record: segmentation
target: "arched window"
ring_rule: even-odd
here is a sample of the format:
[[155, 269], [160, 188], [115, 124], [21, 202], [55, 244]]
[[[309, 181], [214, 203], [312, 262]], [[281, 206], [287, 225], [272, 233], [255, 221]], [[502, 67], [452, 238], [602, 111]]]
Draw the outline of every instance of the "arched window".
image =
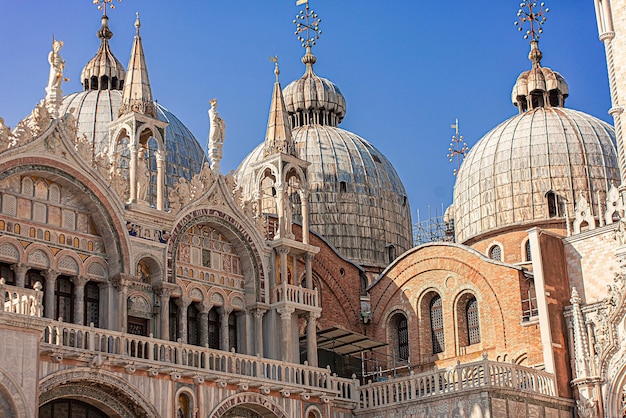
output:
[[220, 316], [217, 311], [216, 308], [212, 308], [209, 312], [208, 317], [208, 340], [209, 348], [216, 349], [220, 349]]
[[436, 295], [431, 299], [430, 304], [431, 333], [432, 337], [432, 350], [433, 354], [441, 353], [445, 350], [444, 335], [444, 328], [442, 306], [442, 300], [440, 296]]
[[532, 261], [531, 248], [530, 244], [530, 240], [527, 240], [525, 243], [525, 261], [529, 262]]
[[388, 263], [390, 263], [394, 261], [396, 257], [396, 249], [394, 245], [388, 245], [387, 249], [388, 255]]
[[545, 194], [547, 200], [548, 210], [548, 214], [550, 218], [552, 218], [558, 216], [558, 200], [556, 194], [552, 191], [550, 191]]
[[84, 324], [87, 325], [94, 324], [94, 327], [99, 327], [99, 287], [97, 283], [93, 282], [89, 282], [85, 285], [84, 294], [85, 301], [84, 304]]
[[476, 298], [472, 296], [466, 304], [465, 313], [467, 326], [468, 342], [469, 345], [476, 344], [480, 342], [480, 329], [478, 308], [478, 304]]
[[65, 322], [72, 323], [74, 319], [73, 317], [74, 285], [68, 276], [58, 276], [55, 285], [55, 314], [54, 319], [60, 318]]
[[407, 318], [402, 315], [401, 319], [399, 320], [397, 325], [398, 343], [398, 355], [399, 359], [404, 360], [408, 360], [409, 356], [408, 331], [408, 323]]
[[501, 261], [502, 259], [502, 251], [500, 246], [498, 245], [493, 245], [489, 250], [488, 255], [492, 260]]
[[199, 337], [199, 312], [197, 308], [195, 303], [190, 303], [187, 309], [187, 344], [198, 345], [200, 344]]
[[108, 415], [95, 407], [86, 403], [73, 399], [68, 399], [64, 398], [62, 399], [58, 399], [45, 404], [39, 408], [39, 417], [74, 417], [97, 418], [106, 418]]

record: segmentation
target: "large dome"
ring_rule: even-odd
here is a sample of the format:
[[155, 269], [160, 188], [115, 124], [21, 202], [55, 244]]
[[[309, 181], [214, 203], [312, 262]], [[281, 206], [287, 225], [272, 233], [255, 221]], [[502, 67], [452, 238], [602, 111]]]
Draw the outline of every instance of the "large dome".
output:
[[[100, 153], [108, 144], [108, 127], [111, 122], [116, 119], [122, 100], [122, 90], [89, 90], [71, 94], [65, 97], [60, 112], [62, 114], [71, 113], [77, 120], [80, 134], [85, 134], [87, 138], [94, 147], [94, 155]], [[166, 129], [166, 163], [167, 167], [166, 180], [166, 187], [173, 187], [178, 178], [183, 177], [189, 180], [195, 174], [199, 173], [206, 158], [203, 149], [188, 128], [174, 115], [163, 106], [157, 103], [157, 119], [170, 123]], [[153, 168], [156, 174], [155, 164]]]
[[[338, 88], [331, 82], [314, 74], [312, 67], [315, 58], [308, 51], [303, 60], [308, 68], [302, 78], [290, 84], [284, 91], [286, 106], [293, 129], [291, 133], [297, 157], [311, 163], [306, 172], [310, 189], [309, 216], [311, 229], [324, 237], [346, 258], [365, 266], [384, 267], [393, 258], [412, 247], [411, 217], [406, 191], [395, 169], [385, 156], [367, 141], [355, 134], [337, 127], [345, 112], [345, 101]], [[253, 166], [263, 159], [264, 144], [260, 144], [243, 161], [237, 170], [238, 184], [242, 186], [244, 195], [250, 197], [254, 189]]]
[[[516, 224], [529, 224], [548, 219], [552, 216], [573, 216], [575, 203], [581, 194], [597, 208], [598, 193], [603, 200], [612, 183], [620, 184], [614, 128], [608, 124], [590, 115], [566, 108], [540, 106], [511, 118], [499, 125], [480, 139], [467, 156], [458, 174], [454, 190], [455, 228], [457, 242], [463, 243], [486, 232]], [[557, 196], [562, 207], [555, 213], [550, 213], [546, 198], [550, 192]]]

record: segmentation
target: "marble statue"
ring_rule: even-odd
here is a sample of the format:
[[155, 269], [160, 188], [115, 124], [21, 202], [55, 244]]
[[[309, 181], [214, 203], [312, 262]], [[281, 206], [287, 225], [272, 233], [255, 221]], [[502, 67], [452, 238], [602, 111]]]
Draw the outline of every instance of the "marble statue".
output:
[[214, 172], [219, 172], [222, 155], [222, 148], [225, 137], [225, 131], [226, 127], [224, 122], [217, 111], [217, 100], [215, 99], [210, 100], [211, 107], [208, 112], [210, 123], [210, 128], [208, 145], [209, 157], [211, 163], [211, 167]]
[[147, 203], [147, 194], [148, 188], [150, 181], [150, 174], [147, 165], [145, 155], [147, 150], [143, 146], [138, 150], [137, 157], [136, 182], [137, 184], [137, 198], [138, 202]]
[[46, 97], [45, 101], [50, 112], [55, 117], [57, 117], [60, 106], [62, 104], [63, 94], [61, 86], [63, 80], [63, 74], [65, 63], [61, 56], [60, 51], [64, 44], [63, 41], [58, 40], [54, 40], [52, 44], [52, 50], [49, 54], [48, 59], [50, 66], [50, 68], [48, 84], [46, 88]]

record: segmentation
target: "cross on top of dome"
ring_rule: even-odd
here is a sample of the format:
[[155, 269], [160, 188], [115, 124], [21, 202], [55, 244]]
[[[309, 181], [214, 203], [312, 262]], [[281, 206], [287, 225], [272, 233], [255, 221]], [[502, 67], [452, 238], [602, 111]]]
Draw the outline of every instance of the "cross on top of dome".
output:
[[[108, 7], [114, 10], [115, 6], [113, 3], [114, 0], [93, 0], [93, 4], [97, 6], [98, 10], [102, 10], [103, 11], [103, 15], [106, 16], [106, 12], [107, 8]], [[116, 1], [121, 2], [121, 0]]]
[[301, 10], [296, 16], [293, 22], [296, 26], [295, 34], [304, 48], [308, 49], [316, 44], [317, 41], [322, 32], [319, 28], [321, 20], [315, 12], [309, 8], [309, 0], [297, 0], [296, 5], [306, 4], [305, 11]]
[[529, 27], [524, 34], [524, 39], [531, 38], [531, 41], [535, 41], [539, 39], [543, 31], [542, 26], [547, 21], [546, 15], [550, 9], [545, 7], [545, 3], [541, 3], [538, 5], [536, 1], [525, 0], [520, 4], [520, 8], [517, 13], [519, 21], [514, 22], [520, 32], [523, 31], [523, 27], [528, 21]]

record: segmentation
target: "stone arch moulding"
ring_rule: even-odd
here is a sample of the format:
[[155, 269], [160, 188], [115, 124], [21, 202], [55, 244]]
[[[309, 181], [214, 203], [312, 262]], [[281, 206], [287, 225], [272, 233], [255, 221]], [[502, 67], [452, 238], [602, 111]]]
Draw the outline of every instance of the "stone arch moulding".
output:
[[242, 224], [232, 216], [216, 209], [203, 208], [192, 211], [179, 219], [171, 234], [167, 249], [167, 281], [175, 283], [176, 271], [176, 255], [181, 238], [187, 230], [199, 224], [207, 224], [218, 228], [227, 238], [236, 248], [241, 261], [243, 270], [249, 269], [245, 276], [246, 289], [250, 284], [254, 285], [255, 301], [265, 301], [266, 296], [265, 287], [265, 274], [261, 255], [258, 246], [254, 239]]
[[60, 371], [46, 377], [40, 381], [39, 407], [53, 400], [67, 398], [82, 400], [95, 406], [113, 416], [126, 417], [155, 417], [160, 416], [159, 412], [142, 393], [137, 387], [107, 371], [99, 370], [95, 374], [90, 368], [79, 368]]
[[234, 408], [238, 407], [248, 409], [258, 413], [262, 416], [269, 418], [268, 413], [271, 413], [273, 417], [280, 418], [290, 418], [279, 406], [270, 399], [257, 393], [243, 392], [230, 397], [219, 404], [208, 416], [208, 418], [224, 418], [228, 417], [227, 413]]
[[[25, 418], [34, 414], [32, 403], [29, 409], [29, 404], [25, 402], [26, 398], [19, 385], [12, 379], [10, 374], [4, 369], [0, 368], [0, 398], [4, 398], [8, 402], [0, 402], [0, 417], [3, 413], [16, 414], [14, 415], [5, 415], [8, 416], [14, 416], [17, 418]], [[4, 409], [2, 403], [7, 404]], [[9, 407], [9, 412], [5, 408]]]

